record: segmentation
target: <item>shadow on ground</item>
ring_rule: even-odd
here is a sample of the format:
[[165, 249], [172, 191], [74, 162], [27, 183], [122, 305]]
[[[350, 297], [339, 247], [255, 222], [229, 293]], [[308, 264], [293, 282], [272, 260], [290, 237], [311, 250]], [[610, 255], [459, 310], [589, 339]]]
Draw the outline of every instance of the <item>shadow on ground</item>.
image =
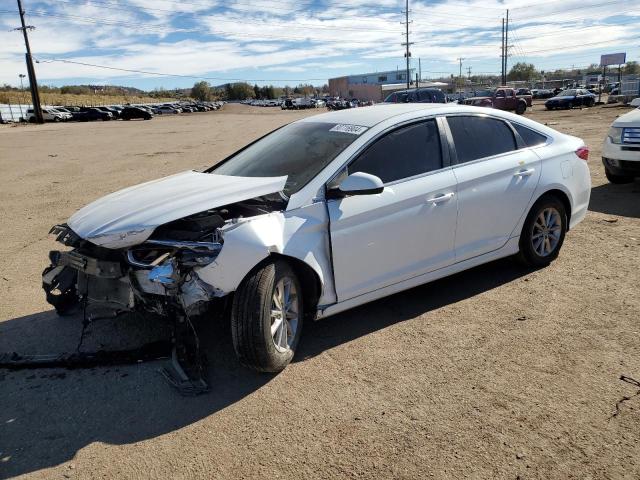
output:
[[636, 218], [640, 218], [640, 180], [636, 179], [634, 182], [627, 184], [619, 184], [619, 185], [608, 183], [592, 188], [589, 209], [591, 211], [614, 215]]
[[[0, 478], [6, 478], [58, 465], [73, 458], [78, 451], [93, 442], [128, 444], [152, 438], [190, 425], [240, 400], [268, 383], [274, 376], [254, 373], [238, 365], [230, 341], [228, 328], [215, 324], [200, 327], [202, 343], [208, 353], [211, 393], [197, 397], [181, 397], [167, 385], [157, 371], [164, 363], [160, 361], [121, 367], [68, 370], [0, 371]], [[460, 301], [512, 281], [530, 272], [509, 260], [501, 260], [430, 284], [412, 289], [315, 323], [307, 324], [296, 359], [300, 362], [339, 345], [446, 305]], [[59, 317], [50, 311], [0, 322], [0, 351], [19, 351], [23, 353], [51, 353], [74, 350], [77, 345], [80, 331], [80, 318]], [[132, 342], [144, 343], [167, 326], [143, 319], [138, 326], [118, 320], [97, 322], [88, 333], [84, 348], [124, 348]]]

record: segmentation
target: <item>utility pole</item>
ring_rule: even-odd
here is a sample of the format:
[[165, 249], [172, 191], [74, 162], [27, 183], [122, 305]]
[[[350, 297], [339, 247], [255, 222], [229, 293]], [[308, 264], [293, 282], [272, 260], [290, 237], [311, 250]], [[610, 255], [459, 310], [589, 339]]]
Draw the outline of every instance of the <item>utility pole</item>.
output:
[[411, 23], [409, 20], [409, 0], [405, 0], [405, 22], [400, 22], [406, 26], [404, 35], [406, 36], [406, 41], [400, 45], [406, 46], [405, 56], [406, 60], [406, 75], [407, 89], [411, 88], [410, 87], [410, 57], [411, 55], [410, 50], [410, 46], [414, 43], [409, 41], [409, 24]]
[[505, 55], [505, 45], [504, 41], [505, 27], [505, 22], [503, 17], [502, 20], [502, 26], [501, 49], [501, 85], [504, 85], [506, 83], [505, 76], [505, 61], [504, 63]]
[[423, 81], [422, 80], [421, 73], [421, 58], [419, 58], [419, 66], [418, 71], [419, 69], [419, 74], [418, 79], [419, 77], [419, 82]]
[[465, 58], [460, 57], [457, 59], [459, 62], [459, 88], [461, 88], [462, 82], [462, 62]]
[[504, 85], [506, 84], [508, 71], [508, 52], [509, 48], [508, 41], [509, 19], [509, 11], [508, 8], [506, 12], [505, 33], [504, 56], [504, 70], [505, 80], [503, 84]]
[[33, 64], [33, 60], [30, 47], [27, 30], [32, 30], [36, 27], [25, 25], [24, 13], [21, 0], [17, 0], [21, 22], [21, 27], [14, 30], [22, 30], [24, 37], [26, 49], [26, 57], [27, 71], [29, 78], [33, 108], [36, 123], [44, 123], [44, 120], [41, 107], [36, 78], [35, 71]]

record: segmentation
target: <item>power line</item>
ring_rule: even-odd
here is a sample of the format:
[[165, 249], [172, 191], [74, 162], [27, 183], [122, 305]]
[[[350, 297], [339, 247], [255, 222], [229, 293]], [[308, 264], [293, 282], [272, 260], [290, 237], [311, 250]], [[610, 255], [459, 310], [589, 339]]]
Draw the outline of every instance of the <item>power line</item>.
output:
[[133, 69], [129, 69], [102, 65], [57, 58], [46, 58], [42, 60], [38, 59], [37, 63], [45, 63], [60, 62], [69, 64], [73, 64], [104, 69], [118, 71], [148, 75], [196, 79], [220, 81], [226, 81], [267, 82], [279, 82], [283, 81], [288, 82], [299, 82], [322, 81], [326, 81], [326, 78], [294, 79], [259, 79], [237, 78], [228, 78], [204, 76], [180, 74], [174, 74], [163, 72], [156, 72]]

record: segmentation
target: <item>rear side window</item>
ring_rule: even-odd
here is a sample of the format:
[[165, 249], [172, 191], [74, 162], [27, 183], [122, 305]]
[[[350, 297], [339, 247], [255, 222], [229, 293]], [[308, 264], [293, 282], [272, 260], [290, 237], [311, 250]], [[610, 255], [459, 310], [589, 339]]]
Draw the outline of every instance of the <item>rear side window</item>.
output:
[[462, 163], [507, 152], [517, 150], [517, 145], [512, 131], [506, 123], [500, 120], [488, 117], [472, 116], [454, 116], [446, 118], [452, 134], [457, 156], [457, 162]]
[[439, 134], [435, 120], [430, 120], [397, 129], [379, 139], [372, 145], [348, 167], [348, 173], [363, 172], [378, 176], [383, 182], [387, 183], [425, 173], [442, 168], [442, 155]]
[[532, 147], [544, 144], [547, 142], [547, 137], [519, 124], [513, 123], [512, 125], [518, 133], [524, 142], [527, 147]]

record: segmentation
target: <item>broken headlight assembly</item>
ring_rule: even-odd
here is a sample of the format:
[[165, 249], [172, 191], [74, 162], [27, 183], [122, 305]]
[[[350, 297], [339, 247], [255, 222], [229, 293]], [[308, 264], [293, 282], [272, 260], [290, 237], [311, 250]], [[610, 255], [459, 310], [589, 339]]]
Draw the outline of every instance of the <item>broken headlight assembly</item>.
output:
[[141, 268], [152, 269], [162, 264], [167, 260], [171, 258], [176, 260], [181, 267], [200, 267], [205, 266], [211, 263], [216, 259], [222, 248], [222, 244], [217, 242], [183, 241], [161, 240], [148, 240], [148, 241], [127, 251], [127, 260], [130, 265]]

